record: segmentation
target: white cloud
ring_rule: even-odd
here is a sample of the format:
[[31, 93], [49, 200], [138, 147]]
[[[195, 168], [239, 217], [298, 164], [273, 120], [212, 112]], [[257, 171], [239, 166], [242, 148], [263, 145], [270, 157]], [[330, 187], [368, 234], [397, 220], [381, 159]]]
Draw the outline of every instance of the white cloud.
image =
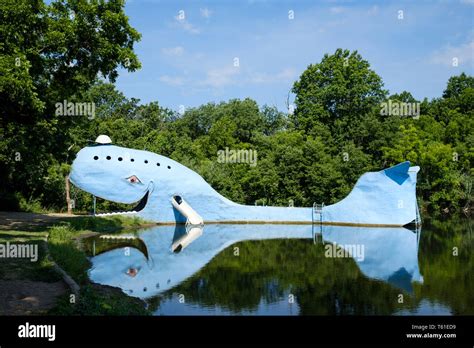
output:
[[200, 8], [200, 12], [201, 16], [207, 19], [210, 18], [213, 12], [207, 8]]
[[469, 42], [458, 46], [453, 46], [449, 45], [437, 51], [432, 55], [431, 60], [432, 63], [437, 64], [449, 66], [453, 66], [453, 59], [457, 57], [458, 64], [462, 65], [474, 62], [474, 39]]
[[296, 77], [296, 70], [292, 68], [286, 68], [281, 71], [281, 72], [277, 74], [277, 78], [280, 79], [284, 80], [288, 80], [292, 79]]
[[295, 79], [297, 75], [295, 69], [291, 68], [286, 68], [277, 73], [278, 74], [258, 73], [252, 74], [252, 75], [249, 79], [249, 83], [259, 84], [272, 83], [280, 81], [291, 81]]
[[160, 81], [172, 86], [182, 86], [184, 83], [184, 79], [181, 77], [177, 76], [162, 75], [159, 79]]
[[[240, 68], [229, 66], [222, 68], [207, 70], [205, 80], [198, 84], [202, 86], [210, 87], [218, 89], [223, 87], [245, 83], [256, 84], [265, 84], [274, 83], [282, 81], [290, 81], [294, 80], [297, 74], [294, 68], [286, 68], [275, 74], [263, 73], [245, 73], [241, 72]], [[240, 78], [236, 77], [240, 74]]]
[[239, 74], [239, 68], [231, 66], [223, 68], [216, 69], [212, 69], [206, 72], [206, 78], [201, 84], [205, 86], [216, 88], [220, 88], [228, 85], [232, 85], [236, 83], [234, 76]]
[[196, 27], [185, 19], [186, 18], [180, 18], [179, 15], [173, 18], [175, 18], [175, 23], [177, 23], [179, 27], [188, 32], [192, 34], [198, 34], [200, 33], [200, 29]]
[[164, 48], [161, 50], [163, 54], [170, 56], [182, 56], [184, 52], [184, 48], [181, 46], [178, 46], [174, 47]]

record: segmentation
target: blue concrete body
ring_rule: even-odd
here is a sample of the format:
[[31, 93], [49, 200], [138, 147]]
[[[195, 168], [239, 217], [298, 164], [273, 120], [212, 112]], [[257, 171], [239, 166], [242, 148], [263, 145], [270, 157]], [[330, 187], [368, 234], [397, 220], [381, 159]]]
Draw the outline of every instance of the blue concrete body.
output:
[[[171, 205], [171, 200], [174, 195], [179, 195], [203, 218], [205, 223], [216, 222], [278, 222], [311, 223], [315, 215], [312, 208], [248, 206], [234, 203], [217, 192], [196, 172], [167, 157], [146, 151], [131, 149], [108, 144], [84, 147], [78, 154], [73, 163], [70, 179], [74, 185], [98, 197], [116, 202], [132, 204], [146, 197], [146, 203], [136, 214], [144, 219], [164, 223], [179, 223], [187, 220]], [[393, 167], [377, 172], [371, 172], [363, 174], [349, 195], [338, 203], [323, 207], [322, 220], [326, 223], [402, 226], [415, 220], [417, 215], [416, 192], [416, 178], [419, 167], [410, 167], [410, 162], [404, 162]]]

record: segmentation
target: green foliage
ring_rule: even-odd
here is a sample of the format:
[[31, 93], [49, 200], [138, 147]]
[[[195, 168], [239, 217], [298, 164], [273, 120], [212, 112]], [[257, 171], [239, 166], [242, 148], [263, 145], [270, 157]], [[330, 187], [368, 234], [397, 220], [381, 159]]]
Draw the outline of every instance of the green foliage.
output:
[[115, 217], [105, 218], [77, 217], [52, 227], [48, 230], [49, 234], [48, 243], [51, 255], [56, 262], [74, 279], [80, 284], [87, 282], [87, 274], [90, 264], [84, 252], [77, 247], [77, 243], [75, 239], [83, 232], [90, 231], [105, 233], [116, 232], [124, 229], [137, 228], [144, 225], [144, 221], [138, 218], [133, 218]]
[[382, 79], [375, 72], [371, 70], [368, 62], [364, 60], [356, 51], [352, 52], [348, 50], [337, 49], [333, 55], [326, 54], [320, 63], [310, 65], [303, 73], [298, 81], [294, 83], [293, 91], [296, 95], [295, 103], [296, 109], [294, 118], [297, 127], [309, 131], [314, 127], [315, 123], [320, 122], [329, 127], [331, 131], [342, 129], [349, 131], [359, 119], [368, 113], [383, 100], [387, 92], [382, 89], [383, 85]]
[[118, 289], [97, 288], [91, 285], [82, 286], [79, 296], [78, 302], [73, 304], [70, 303], [69, 295], [63, 296], [58, 302], [55, 308], [49, 311], [48, 315], [77, 315], [100, 316], [146, 315], [151, 315], [145, 307], [143, 302], [137, 298], [129, 297], [124, 294]]
[[474, 151], [472, 144], [474, 124], [474, 110], [472, 100], [469, 105], [463, 97], [474, 88], [474, 78], [463, 75], [451, 77], [441, 99], [436, 99], [424, 106], [419, 119], [404, 119], [394, 136], [393, 141], [382, 147], [383, 157], [390, 165], [405, 160], [409, 160], [421, 167], [418, 184], [418, 189], [423, 199], [428, 203], [428, 210], [435, 212], [459, 211], [459, 208], [469, 208], [472, 202], [472, 187]]
[[74, 230], [65, 225], [61, 226], [54, 226], [50, 228], [48, 242], [50, 253], [52, 257], [74, 280], [80, 284], [83, 284], [87, 282], [87, 271], [90, 267], [90, 263], [83, 252], [77, 248], [72, 238], [75, 236]]
[[97, 286], [89, 283], [87, 272], [90, 267], [90, 262], [85, 252], [80, 248], [76, 238], [82, 234], [91, 231], [105, 233], [118, 232], [124, 229], [137, 228], [147, 223], [139, 218], [131, 218], [115, 216], [106, 218], [76, 217], [60, 224], [49, 228], [48, 245], [51, 256], [57, 264], [77, 282], [81, 285], [81, 290], [78, 303], [70, 304], [69, 294], [60, 299], [57, 305], [49, 314], [56, 315], [149, 315], [142, 301], [127, 296], [117, 289]]
[[[347, 195], [360, 175], [369, 170], [378, 170], [405, 160], [421, 166], [418, 189], [424, 207], [434, 212], [452, 212], [471, 207], [474, 152], [474, 78], [463, 73], [450, 79], [442, 98], [421, 101], [421, 115], [416, 118], [380, 115], [383, 101], [417, 103], [408, 90], [389, 96], [381, 79], [357, 51], [338, 49], [332, 54], [326, 54], [319, 63], [309, 65], [294, 84], [296, 110], [291, 116], [265, 105], [261, 107], [251, 98], [200, 105], [179, 115], [153, 102], [142, 105], [138, 99], [126, 97], [112, 85], [120, 66], [132, 71], [141, 67], [132, 47], [141, 36], [128, 23], [121, 1], [53, 1], [49, 3], [6, 0], [0, 7], [0, 73], [0, 209], [33, 211], [66, 210], [65, 182], [74, 154], [101, 134], [108, 134], [117, 145], [152, 151], [172, 158], [197, 171], [217, 190], [230, 199], [245, 204], [288, 205], [291, 201], [296, 205], [310, 206], [315, 202], [335, 203]], [[55, 115], [55, 103], [65, 100], [95, 102], [95, 117], [64, 117]], [[241, 163], [218, 163], [217, 152], [224, 149], [251, 150], [257, 154], [257, 166]], [[70, 192], [77, 212], [91, 212], [92, 196], [73, 187]], [[120, 204], [97, 200], [97, 212], [126, 208]]]
[[18, 244], [22, 243], [37, 244], [39, 250], [37, 262], [32, 262], [28, 259], [16, 258], [8, 258], [0, 261], [0, 278], [4, 280], [24, 280], [48, 282], [54, 282], [61, 281], [62, 277], [54, 270], [52, 262], [44, 251], [43, 245], [48, 238], [48, 246], [52, 259], [81, 285], [81, 291], [76, 303], [71, 303], [69, 293], [59, 298], [54, 308], [47, 313], [51, 315], [149, 315], [144, 302], [136, 298], [129, 297], [119, 289], [90, 283], [87, 276], [87, 271], [90, 267], [90, 263], [85, 253], [75, 239], [82, 234], [90, 231], [101, 232], [118, 232], [126, 229], [135, 228], [146, 225], [146, 222], [137, 218], [113, 217], [106, 218], [74, 217], [49, 228], [45, 226], [39, 226], [39, 231], [0, 231], [0, 243], [10, 242]]
[[18, 209], [18, 197], [11, 192], [18, 192], [28, 202], [38, 197], [44, 206], [57, 208], [61, 193], [55, 190], [61, 165], [68, 160], [70, 140], [69, 129], [84, 123], [83, 116], [67, 117], [56, 115], [55, 104], [64, 100], [73, 101], [88, 101], [87, 91], [100, 76], [114, 82], [119, 66], [133, 72], [141, 66], [133, 50], [134, 43], [140, 39], [140, 34], [128, 24], [128, 17], [123, 13], [124, 4], [123, 0], [99, 1], [56, 0], [46, 4], [40, 0], [0, 1], [0, 105], [0, 209]]
[[41, 213], [45, 211], [42, 204], [40, 200], [38, 199], [31, 198], [28, 202], [25, 198], [20, 195], [19, 194], [18, 203], [19, 210], [26, 212], [35, 213]]
[[43, 251], [43, 243], [44, 245], [47, 233], [18, 231], [0, 231], [0, 243], [7, 243], [5, 242], [20, 244], [37, 245], [38, 251], [38, 260], [35, 262], [31, 262], [31, 260], [26, 258], [3, 258], [0, 263], [0, 279], [4, 280], [19, 279], [19, 280], [26, 279], [34, 281], [36, 280], [40, 281], [53, 282], [59, 281], [61, 278], [55, 271], [53, 267], [53, 263], [48, 259]]
[[415, 293], [417, 297], [427, 298], [431, 302], [435, 301], [447, 304], [451, 307], [454, 315], [474, 315], [474, 297], [469, 295], [474, 291], [474, 257], [472, 253], [474, 246], [474, 240], [472, 236], [472, 220], [465, 219], [463, 220], [428, 220], [424, 221], [419, 254], [420, 270], [424, 278], [423, 285], [415, 285]]
[[64, 221], [68, 224], [64, 225], [71, 230], [75, 231], [76, 234], [81, 231], [90, 231], [102, 233], [108, 233], [117, 232], [125, 229], [130, 230], [139, 228], [148, 225], [155, 225], [136, 216], [131, 217], [125, 216], [94, 217], [88, 216], [83, 217], [75, 217]]

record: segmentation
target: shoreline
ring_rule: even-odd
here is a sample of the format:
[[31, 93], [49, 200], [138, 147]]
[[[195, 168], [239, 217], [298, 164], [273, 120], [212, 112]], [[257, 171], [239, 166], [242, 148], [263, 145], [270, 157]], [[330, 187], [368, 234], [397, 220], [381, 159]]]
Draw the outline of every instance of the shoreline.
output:
[[80, 240], [87, 236], [103, 233], [115, 233], [155, 226], [155, 224], [132, 218], [109, 218], [97, 219], [81, 215], [54, 214], [40, 214], [20, 212], [0, 212], [0, 243], [38, 245], [40, 252], [38, 262], [30, 262], [26, 259], [12, 258], [3, 258], [0, 267], [0, 286], [3, 290], [0, 296], [0, 312], [15, 315], [149, 315], [145, 301], [128, 295], [119, 288], [94, 283], [88, 279], [87, 270], [90, 265], [89, 259], [81, 249]]

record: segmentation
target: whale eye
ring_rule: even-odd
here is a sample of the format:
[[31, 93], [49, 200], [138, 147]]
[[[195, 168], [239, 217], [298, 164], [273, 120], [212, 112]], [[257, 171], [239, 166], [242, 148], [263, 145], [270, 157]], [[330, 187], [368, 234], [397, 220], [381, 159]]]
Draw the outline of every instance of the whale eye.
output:
[[138, 178], [137, 176], [133, 175], [127, 178], [127, 180], [128, 182], [133, 184], [137, 183], [141, 183], [141, 182]]

